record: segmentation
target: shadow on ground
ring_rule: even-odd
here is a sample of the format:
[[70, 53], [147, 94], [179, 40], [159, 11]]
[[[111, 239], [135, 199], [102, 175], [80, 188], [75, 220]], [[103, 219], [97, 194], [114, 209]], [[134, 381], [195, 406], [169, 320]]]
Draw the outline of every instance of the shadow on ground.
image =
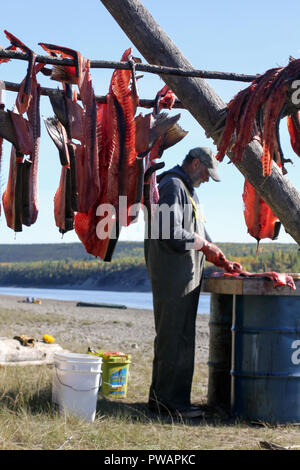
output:
[[97, 416], [124, 417], [133, 421], [149, 423], [149, 421], [169, 424], [170, 423], [184, 423], [190, 425], [194, 425], [198, 426], [211, 424], [214, 425], [228, 425], [236, 423], [236, 419], [230, 416], [228, 412], [220, 408], [213, 408], [204, 403], [199, 405], [202, 412], [202, 416], [198, 418], [188, 419], [183, 419], [181, 416], [175, 417], [167, 413], [157, 413], [153, 412], [148, 409], [147, 403], [143, 402], [139, 402], [129, 403], [125, 401], [113, 401], [102, 397], [98, 399], [97, 406]]
[[[159, 424], [183, 424], [191, 426], [205, 426], [209, 425], [216, 426], [228, 426], [243, 422], [249, 426], [261, 427], [265, 423], [255, 422], [249, 422], [237, 419], [221, 408], [214, 408], [209, 406], [205, 403], [199, 404], [202, 414], [200, 418], [184, 419], [180, 416], [176, 417], [166, 414], [158, 414], [149, 410], [146, 402], [139, 402], [115, 401], [106, 398], [99, 394], [96, 411], [96, 418], [107, 418], [125, 419], [134, 422], [147, 424], [151, 422]], [[17, 413], [25, 410], [33, 415], [40, 414], [52, 416], [57, 412], [57, 408], [52, 405], [52, 392], [51, 387], [40, 388], [38, 393], [29, 394], [20, 392], [20, 390], [11, 390], [0, 395], [0, 414], [4, 409]]]

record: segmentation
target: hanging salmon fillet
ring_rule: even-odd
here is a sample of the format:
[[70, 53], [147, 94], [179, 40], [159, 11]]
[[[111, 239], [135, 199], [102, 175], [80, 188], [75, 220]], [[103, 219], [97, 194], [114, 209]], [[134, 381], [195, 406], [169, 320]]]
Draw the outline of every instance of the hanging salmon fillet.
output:
[[36, 222], [38, 214], [38, 166], [41, 130], [40, 119], [40, 104], [41, 88], [36, 79], [36, 74], [44, 67], [44, 63], [36, 65], [32, 74], [31, 97], [27, 112], [28, 120], [32, 129], [33, 147], [29, 155], [29, 159], [26, 162], [27, 172], [23, 174], [23, 180], [24, 196], [24, 203], [22, 217], [22, 223], [28, 227]]
[[[180, 117], [180, 114], [171, 118], [167, 118], [171, 125], [165, 128], [145, 158], [145, 184], [144, 191], [147, 196], [146, 206], [149, 212], [151, 210], [151, 206], [158, 203], [159, 198], [158, 187], [156, 179], [156, 169], [162, 168], [162, 165], [158, 165], [158, 159], [162, 158], [163, 151], [181, 141], [186, 136], [188, 132], [183, 130], [177, 123]], [[164, 108], [172, 109], [175, 101], [176, 97], [172, 90], [166, 85], [156, 94], [153, 114], [156, 120], [156, 126], [161, 120], [165, 120], [167, 114], [159, 112]]]
[[294, 59], [285, 67], [274, 68], [267, 71], [252, 82], [250, 86], [238, 93], [228, 104], [225, 125], [220, 142], [218, 144], [218, 153], [216, 157], [219, 161], [222, 161], [227, 150], [231, 145], [231, 150], [234, 155], [233, 161], [241, 161], [246, 146], [254, 136], [260, 140], [263, 147], [262, 160], [262, 166], [263, 176], [268, 176], [272, 168], [272, 162], [275, 161], [282, 169], [283, 173], [285, 173], [284, 163], [291, 160], [284, 159], [279, 137], [279, 123], [285, 112], [286, 100], [286, 94], [290, 83], [297, 78], [300, 72], [300, 59]]
[[[7, 225], [15, 231], [22, 231], [22, 224], [29, 226], [36, 221], [38, 213], [38, 158], [40, 138], [40, 113], [39, 109], [40, 97], [40, 87], [36, 79], [36, 75], [44, 66], [44, 64], [32, 65], [30, 62], [27, 74], [21, 85], [17, 98], [14, 112], [9, 112], [14, 129], [17, 142], [16, 148], [12, 148], [8, 184], [2, 198]], [[23, 50], [28, 52], [28, 48], [15, 37], [7, 33], [13, 42]], [[27, 111], [28, 121], [19, 113], [23, 110]], [[24, 159], [24, 155], [29, 155], [29, 159]]]
[[74, 213], [71, 206], [71, 177], [70, 168], [62, 167], [61, 171], [61, 175], [59, 185], [54, 198], [54, 213], [56, 225], [59, 229], [59, 232], [63, 234], [73, 229], [73, 225]]
[[[98, 145], [99, 167], [99, 175], [101, 182], [100, 194], [98, 200], [86, 215], [80, 210], [75, 216], [75, 231], [88, 252], [109, 262], [117, 242], [121, 227], [130, 223], [129, 211], [131, 206], [135, 203], [137, 199], [139, 172], [139, 165], [136, 160], [135, 143], [135, 126], [134, 117], [138, 100], [133, 90], [129, 88], [131, 74], [131, 70], [117, 70], [113, 72], [106, 104], [97, 104], [97, 123], [96, 132]], [[131, 57], [131, 49], [127, 49], [122, 57], [121, 61], [128, 61]], [[124, 196], [123, 205], [119, 203], [119, 196]]]
[[269, 207], [258, 194], [250, 183], [245, 179], [243, 196], [244, 208], [244, 217], [248, 229], [248, 233], [257, 240], [257, 250], [258, 250], [260, 239], [269, 238], [273, 240], [277, 239], [281, 224], [277, 217], [273, 213]]
[[[89, 253], [99, 256], [106, 261], [110, 261], [118, 238], [121, 226], [131, 224], [138, 213], [143, 196], [144, 180], [144, 157], [148, 155], [151, 148], [155, 153], [155, 157], [161, 156], [164, 149], [174, 144], [187, 134], [183, 130], [179, 139], [174, 130], [180, 129], [177, 123], [180, 115], [169, 117], [165, 112], [154, 116], [151, 112], [145, 116], [139, 115], [134, 119], [135, 131], [135, 146], [131, 151], [135, 156], [134, 167], [129, 164], [123, 147], [126, 133], [125, 116], [116, 97], [110, 92], [106, 98], [106, 105], [98, 104], [97, 125], [97, 133], [99, 145], [99, 152], [101, 187], [100, 199], [94, 209], [90, 211], [88, 215], [77, 213], [75, 219], [75, 230]], [[120, 210], [119, 197], [124, 189], [121, 178], [126, 178], [131, 171], [134, 176], [132, 190]], [[136, 210], [134, 214], [131, 210], [134, 206]]]
[[166, 108], [170, 110], [172, 109], [176, 99], [176, 95], [174, 93], [168, 86], [169, 85], [165, 85], [161, 90], [157, 92], [155, 99], [154, 109], [153, 114], [157, 114], [164, 108]]
[[83, 143], [85, 150], [83, 172], [78, 172], [78, 176], [81, 180], [80, 191], [78, 188], [78, 211], [87, 213], [96, 202], [99, 196], [100, 192], [99, 158], [98, 153], [98, 145], [96, 133], [97, 117], [97, 111], [96, 100], [89, 71], [90, 61], [83, 59], [83, 78], [79, 89], [84, 109], [82, 126], [83, 128]]
[[[226, 151], [230, 149], [233, 155], [232, 161], [241, 161], [247, 144], [255, 137], [263, 147], [261, 159], [262, 171], [263, 176], [268, 176], [271, 172], [274, 161], [285, 175], [287, 171], [283, 165], [287, 162], [291, 162], [290, 158], [285, 160], [280, 143], [279, 128], [280, 121], [286, 112], [286, 104], [288, 88], [294, 77], [298, 76], [300, 72], [300, 60], [291, 60], [287, 66], [270, 69], [253, 81], [250, 86], [238, 93], [229, 103], [227, 109], [225, 125], [220, 142], [218, 144], [218, 153], [216, 157], [219, 161], [223, 160]], [[248, 231], [259, 242], [263, 238], [276, 239], [279, 233], [280, 223], [269, 207], [256, 192], [249, 182], [245, 181], [243, 198], [245, 206], [244, 215]], [[300, 134], [296, 124], [299, 120], [299, 116], [288, 117], [288, 126], [291, 138], [291, 143], [296, 153], [300, 151], [300, 146], [296, 140]]]
[[[110, 261], [119, 235], [119, 226], [117, 223], [117, 210], [119, 203], [119, 162], [120, 144], [118, 132], [118, 127], [117, 114], [113, 98], [109, 93], [105, 104], [97, 104], [97, 136], [99, 152], [100, 173], [101, 181], [101, 190], [99, 199], [95, 205], [89, 210], [88, 214], [79, 212], [75, 215], [75, 230], [79, 238], [84, 245], [87, 252], [101, 258], [106, 261]], [[76, 153], [79, 160], [77, 164], [80, 168], [80, 148]], [[99, 206], [100, 210], [96, 210]]]
[[15, 231], [22, 231], [22, 221], [23, 201], [26, 196], [26, 183], [23, 192], [23, 179], [27, 177], [28, 165], [23, 173], [24, 163], [24, 154], [28, 155], [32, 152], [34, 147], [32, 129], [29, 122], [22, 116], [18, 114], [16, 107], [15, 112], [9, 111], [17, 142], [17, 149], [13, 144], [12, 147], [10, 161], [10, 167], [7, 186], [2, 197], [3, 206], [8, 227], [9, 227]]
[[[186, 136], [188, 132], [183, 130], [180, 126], [176, 121], [179, 119], [180, 115], [173, 116], [175, 117], [168, 118], [170, 126], [157, 140], [147, 155], [145, 159], [145, 184], [149, 185], [149, 203], [150, 205], [158, 203], [159, 196], [157, 183], [156, 180], [156, 170], [152, 171], [152, 167], [156, 167], [158, 169], [158, 161], [162, 156], [165, 150], [176, 144], [180, 141]], [[161, 113], [155, 116], [157, 120], [165, 115], [165, 113]]]
[[64, 127], [58, 119], [54, 117], [55, 118], [44, 118], [45, 127], [50, 137], [53, 141], [57, 148], [59, 152], [60, 162], [63, 167], [70, 168], [70, 160], [67, 142], [68, 141], [66, 131]]
[[12, 146], [10, 160], [9, 174], [8, 179], [8, 183], [2, 197], [2, 201], [6, 219], [7, 225], [10, 229], [17, 231], [21, 230], [15, 230], [20, 228], [18, 222], [16, 222], [15, 215], [16, 210], [15, 203], [15, 189], [17, 170], [16, 154], [16, 150], [14, 146]]
[[[137, 188], [139, 176], [139, 165], [136, 159], [135, 144], [135, 125], [134, 118], [138, 102], [138, 98], [135, 94], [132, 88], [129, 87], [131, 78], [131, 70], [115, 70], [113, 73], [109, 91], [113, 98], [116, 110], [119, 133], [120, 144], [119, 163], [119, 196], [123, 196], [127, 198], [127, 212], [118, 213], [118, 219], [121, 226], [128, 225], [131, 221], [129, 214], [131, 206], [136, 203]], [[121, 62], [128, 62], [132, 57], [132, 49], [128, 48], [121, 57]]]
[[10, 117], [14, 131], [16, 139], [16, 147], [19, 153], [21, 153], [24, 155], [29, 155], [33, 150], [33, 134], [32, 127], [29, 122], [29, 121], [19, 114], [16, 107], [11, 111], [9, 110], [7, 111]]
[[46, 43], [38, 43], [42, 48], [52, 56], [60, 55], [62, 58], [66, 58], [73, 59], [75, 63], [74, 66], [66, 66], [54, 65], [52, 69], [51, 78], [53, 80], [71, 84], [77, 84], [80, 88], [82, 79], [82, 57], [79, 52], [69, 48]]
[[[1, 181], [2, 169], [2, 155], [3, 139], [4, 138], [0, 137], [0, 179]], [[4, 110], [5, 106], [3, 102], [2, 101], [2, 86], [0, 86], [0, 110]], [[15, 45], [11, 45], [6, 48], [3, 50], [10, 51], [14, 51], [18, 48]], [[9, 62], [11, 60], [10, 58], [4, 59], [5, 58], [0, 58], [0, 64]], [[2, 201], [1, 187], [0, 185], [0, 198]], [[4, 47], [0, 46], [0, 50], [4, 49], [3, 48]], [[1, 205], [0, 207], [0, 216], [1, 214]]]
[[[141, 186], [138, 187], [138, 202], [143, 201], [145, 190], [145, 185], [147, 185], [146, 194], [147, 192], [147, 205], [150, 196], [151, 204], [158, 202], [158, 194], [156, 182], [155, 171], [158, 169], [157, 164], [157, 159], [160, 159], [165, 149], [173, 145], [183, 138], [188, 133], [181, 129], [177, 122], [181, 115], [179, 114], [170, 117], [167, 113], [159, 113], [157, 114], [151, 113], [144, 116], [140, 114], [135, 118], [136, 128], [136, 151], [138, 160], [141, 164], [141, 173], [139, 176]], [[157, 193], [157, 198], [153, 196]], [[160, 168], [165, 165], [159, 165]]]
[[[21, 84], [16, 100], [16, 104], [14, 112], [9, 112], [14, 129], [17, 142], [16, 148], [12, 150], [8, 185], [3, 197], [3, 204], [8, 226], [17, 231], [21, 231], [23, 224], [29, 226], [36, 221], [38, 213], [38, 158], [40, 138], [40, 111], [39, 107], [41, 91], [36, 79], [36, 75], [44, 66], [44, 64], [35, 65], [36, 58], [36, 54], [11, 33], [5, 31], [5, 34], [12, 44], [12, 48], [18, 48], [29, 56], [27, 73]], [[28, 122], [22, 115], [27, 112]], [[29, 155], [29, 159], [24, 159], [24, 155]]]
[[18, 110], [20, 114], [24, 114], [28, 109], [32, 96], [33, 88], [35, 85], [32, 80], [34, 72], [36, 58], [36, 54], [29, 48], [24, 44], [17, 38], [6, 30], [4, 30], [7, 37], [15, 48], [19, 48], [23, 52], [28, 54], [29, 56], [27, 73], [25, 78], [22, 83], [17, 97], [16, 104]]
[[[65, 97], [63, 115], [63, 121], [57, 113], [56, 114], [66, 129], [70, 145], [72, 137], [81, 140], [83, 154], [80, 150], [81, 167], [81, 171], [76, 170], [76, 163], [77, 159], [75, 155], [71, 163], [71, 177], [73, 190], [76, 194], [76, 203], [72, 204], [74, 210], [87, 213], [93, 207], [99, 196], [100, 192], [99, 164], [96, 134], [96, 120], [97, 118], [96, 101], [90, 73], [90, 61], [82, 57], [80, 53], [71, 49], [51, 44], [39, 43], [50, 55], [54, 56], [59, 55], [63, 58], [69, 58], [74, 60], [75, 66], [54, 66], [52, 70], [51, 79], [61, 81], [64, 85], [65, 92], [67, 90], [66, 85], [75, 84], [78, 86], [83, 107], [81, 109], [66, 92]], [[72, 148], [69, 148], [71, 158], [72, 160]], [[79, 184], [75, 190], [75, 184]]]
[[292, 115], [288, 116], [287, 117], [287, 121], [288, 129], [290, 137], [291, 145], [295, 153], [299, 156], [300, 156], [300, 111]]
[[[2, 168], [2, 159], [3, 139], [4, 138], [0, 137], [0, 180], [1, 182]], [[2, 103], [1, 94], [1, 88], [0, 91], [0, 109], [4, 109], [4, 104]], [[2, 199], [1, 191], [2, 193], [1, 187], [1, 183], [0, 185], [0, 202]], [[0, 216], [1, 214], [1, 204], [0, 206]]]
[[[138, 101], [135, 87], [130, 87], [131, 74], [130, 70], [116, 70], [113, 74], [108, 94], [106, 98], [106, 104], [97, 104], [97, 135], [99, 162], [99, 172], [101, 183], [100, 197], [95, 205], [87, 214], [78, 211], [75, 217], [75, 231], [88, 252], [106, 261], [110, 261], [122, 227], [130, 224], [136, 219], [143, 196], [144, 178], [144, 157], [148, 154], [150, 149], [155, 147], [161, 156], [163, 149], [174, 144], [171, 140], [170, 133], [175, 127], [180, 115], [169, 117], [164, 113], [155, 116], [151, 114], [134, 118]], [[131, 49], [127, 49], [122, 57], [121, 61], [128, 61], [132, 60]], [[163, 97], [168, 90], [164, 89]], [[132, 77], [132, 86], [135, 81]], [[170, 100], [170, 92], [167, 99]]]
[[77, 95], [74, 90], [72, 99], [66, 96], [66, 103], [68, 119], [69, 124], [70, 128], [70, 138], [79, 140], [81, 142], [85, 141], [84, 140], [83, 118], [84, 112], [83, 108], [78, 104], [77, 99]]
[[[54, 142], [59, 151], [61, 164], [71, 169], [71, 202], [73, 211], [78, 211], [78, 186], [80, 182], [78, 182], [78, 172], [76, 166], [76, 152], [77, 144], [73, 143], [72, 138], [84, 141], [83, 132], [83, 108], [76, 102], [77, 94], [73, 92], [68, 84], [64, 84], [64, 91], [58, 90], [50, 95], [50, 101], [56, 118], [45, 119], [45, 124], [48, 132], [51, 138]], [[83, 151], [84, 147], [81, 143]], [[83, 156], [84, 159], [84, 151]]]
[[44, 118], [45, 125], [49, 135], [55, 144], [59, 152], [60, 162], [62, 166], [60, 179], [58, 188], [55, 194], [54, 201], [54, 216], [56, 225], [59, 229], [59, 232], [63, 234], [73, 229], [73, 224], [74, 214], [72, 204], [73, 203], [72, 198], [73, 197], [72, 184], [70, 158], [69, 148], [66, 130], [57, 118], [50, 118], [46, 119]]

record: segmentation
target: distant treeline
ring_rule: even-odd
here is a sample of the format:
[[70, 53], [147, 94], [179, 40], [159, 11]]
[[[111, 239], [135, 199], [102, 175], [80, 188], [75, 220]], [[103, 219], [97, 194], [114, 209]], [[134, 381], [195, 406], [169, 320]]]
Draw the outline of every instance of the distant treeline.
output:
[[[80, 243], [74, 243], [27, 245], [0, 245], [0, 286], [68, 287], [76, 286], [88, 289], [92, 288], [112, 290], [151, 290], [145, 266], [143, 246], [143, 242], [119, 242], [112, 262], [106, 263], [87, 254]], [[260, 245], [257, 257], [256, 254], [256, 244], [224, 243], [217, 243], [228, 259], [240, 262], [246, 271], [257, 272], [275, 271], [280, 272], [300, 272], [300, 255], [297, 244], [264, 243]], [[206, 262], [205, 269], [206, 276], [218, 269], [213, 265]]]
[[0, 286], [9, 286], [63, 288], [79, 288], [92, 289], [115, 290], [133, 290], [137, 291], [150, 290], [150, 287], [143, 259], [139, 258], [123, 258], [117, 259], [110, 263], [105, 263], [98, 260], [87, 260], [89, 261], [67, 259], [63, 260], [52, 260], [28, 262], [0, 263]]
[[262, 243], [260, 245], [256, 256], [257, 244], [241, 244], [237, 243], [233, 244], [227, 243], [219, 243], [218, 245], [223, 251], [225, 255], [228, 259], [233, 259], [241, 263], [245, 271], [254, 272], [266, 272], [270, 271], [295, 273], [300, 272], [300, 254], [298, 244]]

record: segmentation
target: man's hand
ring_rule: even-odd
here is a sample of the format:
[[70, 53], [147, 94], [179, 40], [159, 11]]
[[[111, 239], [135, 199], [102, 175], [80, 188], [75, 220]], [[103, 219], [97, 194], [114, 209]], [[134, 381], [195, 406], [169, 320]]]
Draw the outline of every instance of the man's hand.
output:
[[212, 243], [205, 240], [203, 247], [199, 250], [203, 252], [206, 258], [206, 260], [212, 263], [217, 266], [222, 267], [226, 261], [226, 258], [222, 251], [218, 248], [218, 246]]
[[237, 262], [233, 262], [226, 260], [226, 262], [223, 267], [223, 268], [226, 272], [233, 273], [241, 273], [243, 270], [242, 265], [241, 265]]
[[242, 272], [242, 267], [239, 263], [235, 262], [228, 261], [223, 253], [218, 246], [212, 243], [205, 240], [203, 247], [199, 250], [205, 254], [206, 260], [221, 268], [230, 273], [238, 273]]

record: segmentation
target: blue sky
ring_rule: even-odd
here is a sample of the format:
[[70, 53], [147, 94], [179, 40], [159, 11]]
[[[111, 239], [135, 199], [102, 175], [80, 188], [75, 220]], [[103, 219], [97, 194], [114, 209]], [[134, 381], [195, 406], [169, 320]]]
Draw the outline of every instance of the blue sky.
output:
[[[300, 49], [300, 2], [288, 0], [283, 3], [276, 0], [257, 0], [242, 2], [233, 0], [204, 2], [199, 0], [144, 0], [143, 4], [150, 12], [195, 68], [201, 69], [253, 74], [262, 73], [271, 67], [287, 65], [290, 54], [299, 59]], [[67, 0], [62, 1], [54, 0], [47, 7], [37, 0], [24, 1], [16, 0], [1, 5], [0, 43], [4, 48], [9, 44], [3, 32], [6, 28], [38, 53], [44, 54], [37, 42], [48, 42], [74, 48], [90, 59], [119, 60], [124, 50], [133, 45], [134, 55], [143, 58], [99, 0], [87, 0], [83, 2]], [[242, 190], [244, 178], [225, 156], [223, 163], [219, 165], [220, 183], [210, 182], [200, 186], [197, 193], [204, 210], [208, 232], [214, 241], [231, 242], [256, 242], [248, 235], [243, 216]], [[53, 213], [53, 200], [60, 176], [60, 167], [58, 154], [42, 123], [42, 134], [39, 165], [39, 217], [35, 225], [16, 234], [7, 228], [3, 211], [0, 219], [1, 233], [1, 243], [54, 243], [79, 241], [74, 231], [61, 236], [55, 225]], [[168, 168], [180, 163], [190, 148], [197, 146], [208, 146], [216, 151], [213, 142], [205, 137], [203, 130], [187, 111], [182, 110], [180, 124], [189, 134], [179, 144], [165, 152], [163, 158]], [[291, 148], [285, 120], [281, 124], [281, 141], [286, 158], [292, 158], [294, 165], [287, 165], [288, 177], [297, 189], [300, 185], [300, 161]], [[0, 79], [19, 83], [25, 76], [27, 63], [21, 60], [1, 65]], [[226, 103], [239, 91], [246, 87], [245, 83], [210, 80], [210, 84]], [[144, 74], [144, 78], [139, 81], [140, 98], [154, 98], [156, 93], [164, 84], [160, 78], [151, 74]], [[107, 93], [112, 70], [93, 70], [92, 75], [95, 92], [100, 95]], [[138, 223], [123, 231], [122, 239], [141, 240], [143, 235], [143, 223]], [[10, 145], [5, 142], [3, 156], [2, 189], [6, 186], [9, 163]], [[54, 115], [47, 97], [41, 97], [41, 114], [45, 116]], [[11, 110], [17, 94], [6, 91], [6, 107]], [[282, 226], [278, 242], [294, 242]], [[39, 82], [45, 86], [54, 87], [58, 84], [42, 76]], [[148, 112], [139, 107], [139, 111]]]

